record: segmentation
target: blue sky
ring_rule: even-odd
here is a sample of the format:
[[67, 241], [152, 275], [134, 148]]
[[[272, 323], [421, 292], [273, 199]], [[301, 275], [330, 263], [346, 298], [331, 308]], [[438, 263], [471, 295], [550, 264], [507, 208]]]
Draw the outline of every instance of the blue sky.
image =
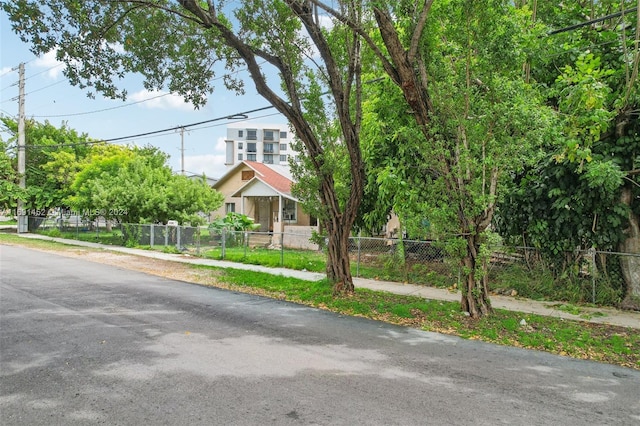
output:
[[[182, 98], [166, 93], [149, 93], [143, 88], [141, 78], [132, 75], [126, 82], [129, 95], [127, 101], [106, 99], [97, 94], [96, 99], [87, 98], [85, 90], [70, 85], [62, 73], [63, 65], [56, 62], [53, 52], [38, 58], [29, 51], [29, 46], [21, 41], [12, 31], [5, 13], [0, 13], [0, 113], [5, 116], [17, 117], [18, 111], [18, 76], [17, 67], [21, 62], [25, 62], [25, 116], [41, 122], [47, 120], [58, 128], [64, 121], [70, 127], [95, 139], [112, 139], [194, 123], [235, 114], [270, 105], [257, 94], [252, 82], [247, 79], [246, 95], [240, 96], [226, 90], [221, 82], [209, 99], [207, 105], [198, 110], [183, 102]], [[238, 121], [223, 120], [187, 129], [184, 134], [185, 158], [185, 171], [198, 174], [203, 173], [211, 177], [219, 177], [225, 172], [224, 159], [224, 142], [227, 124], [238, 125]], [[181, 134], [177, 131], [152, 136], [127, 139], [117, 143], [155, 146], [170, 155], [170, 165], [174, 171], [181, 171]], [[272, 109], [249, 115], [248, 127], [253, 123], [286, 123], [286, 119]], [[5, 140], [9, 137], [3, 132], [0, 136]]]

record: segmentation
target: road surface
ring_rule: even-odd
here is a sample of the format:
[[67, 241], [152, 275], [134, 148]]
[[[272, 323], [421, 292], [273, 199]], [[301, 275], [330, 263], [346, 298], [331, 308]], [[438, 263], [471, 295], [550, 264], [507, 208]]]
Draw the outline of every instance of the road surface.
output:
[[418, 425], [640, 425], [640, 371], [414, 330], [360, 318], [347, 317], [280, 301], [169, 280], [99, 264], [16, 247], [0, 246], [0, 423], [4, 425]]

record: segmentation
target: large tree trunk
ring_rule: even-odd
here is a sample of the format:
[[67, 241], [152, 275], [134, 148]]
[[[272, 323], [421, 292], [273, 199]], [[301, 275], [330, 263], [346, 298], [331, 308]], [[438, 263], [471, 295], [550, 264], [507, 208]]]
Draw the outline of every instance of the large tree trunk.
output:
[[488, 295], [487, 280], [482, 278], [477, 280], [476, 268], [478, 259], [479, 244], [477, 235], [468, 235], [466, 239], [467, 241], [467, 252], [461, 263], [464, 270], [463, 276], [465, 281], [462, 284], [462, 294], [461, 307], [463, 311], [468, 312], [472, 318], [477, 318], [489, 314], [492, 310]]
[[[625, 298], [620, 306], [625, 309], [640, 310], [640, 256], [622, 255], [620, 260], [622, 272], [626, 287]], [[631, 210], [632, 192], [630, 187], [623, 188], [622, 198], [622, 202], [629, 206], [629, 225], [626, 231], [626, 239], [621, 245], [620, 250], [622, 253], [635, 254], [640, 254], [640, 218]]]
[[336, 227], [332, 224], [328, 224], [327, 228], [328, 234], [328, 243], [327, 248], [328, 254], [326, 267], [327, 279], [333, 283], [333, 291], [334, 295], [344, 293], [352, 293], [355, 289], [350, 268], [349, 247], [350, 227], [346, 228], [339, 226]]

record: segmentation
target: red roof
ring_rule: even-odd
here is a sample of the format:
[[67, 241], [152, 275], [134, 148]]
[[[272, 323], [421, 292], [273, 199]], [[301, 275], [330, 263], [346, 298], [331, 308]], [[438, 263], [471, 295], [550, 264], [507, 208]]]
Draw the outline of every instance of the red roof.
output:
[[253, 161], [245, 161], [243, 162], [253, 169], [259, 176], [256, 177], [277, 191], [291, 196], [291, 187], [293, 182], [291, 180], [272, 169], [268, 166], [262, 163]]

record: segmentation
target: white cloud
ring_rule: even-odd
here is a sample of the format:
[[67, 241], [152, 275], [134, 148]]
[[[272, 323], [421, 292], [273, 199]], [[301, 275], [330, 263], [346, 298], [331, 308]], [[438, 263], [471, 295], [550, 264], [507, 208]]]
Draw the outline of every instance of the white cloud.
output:
[[54, 49], [43, 55], [37, 58], [33, 63], [35, 67], [42, 68], [46, 68], [46, 75], [53, 79], [57, 79], [63, 70], [64, 64], [56, 59], [56, 50]]
[[185, 169], [188, 174], [200, 174], [204, 173], [207, 177], [220, 178], [227, 170], [227, 166], [225, 166], [225, 155], [206, 154], [208, 155], [185, 156]]
[[[200, 174], [204, 173], [207, 177], [220, 178], [228, 170], [225, 164], [226, 156], [226, 145], [224, 137], [218, 137], [214, 146], [211, 154], [195, 155], [191, 155], [185, 156], [185, 166], [184, 168], [187, 174]], [[172, 156], [173, 169], [178, 172], [180, 172], [182, 168], [180, 162], [181, 160], [179, 156], [174, 157]]]
[[214, 152], [223, 155], [226, 153], [226, 138], [224, 137], [219, 137], [216, 142], [215, 149], [214, 147]]
[[129, 95], [129, 99], [136, 102], [145, 101], [141, 106], [151, 109], [156, 109], [192, 111], [195, 109], [193, 105], [184, 101], [183, 97], [179, 95], [162, 91], [151, 91], [144, 89]]
[[12, 69], [12, 67], [3, 67], [1, 68], [0, 69], [0, 76], [4, 77], [13, 73], [15, 73], [15, 70]]

